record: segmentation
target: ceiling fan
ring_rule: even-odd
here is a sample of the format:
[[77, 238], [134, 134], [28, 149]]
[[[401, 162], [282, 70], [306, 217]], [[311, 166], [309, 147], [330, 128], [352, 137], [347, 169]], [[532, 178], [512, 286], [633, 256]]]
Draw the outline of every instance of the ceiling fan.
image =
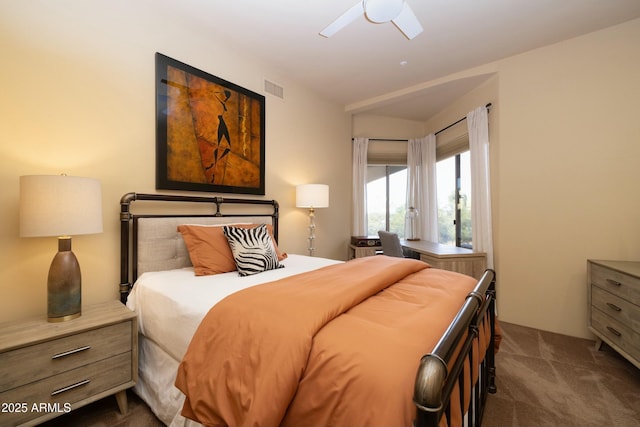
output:
[[330, 37], [362, 15], [369, 21], [375, 23], [385, 23], [390, 21], [410, 40], [422, 32], [423, 29], [415, 14], [405, 0], [362, 0], [352, 7], [321, 31], [319, 34], [325, 37]]

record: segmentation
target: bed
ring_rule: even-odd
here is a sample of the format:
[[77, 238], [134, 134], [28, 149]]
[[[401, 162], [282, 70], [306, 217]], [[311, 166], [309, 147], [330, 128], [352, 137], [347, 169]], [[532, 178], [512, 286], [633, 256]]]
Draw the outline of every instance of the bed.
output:
[[[480, 425], [487, 394], [495, 391], [495, 273], [488, 269], [479, 281], [459, 274], [430, 268], [420, 261], [374, 257], [346, 262], [281, 252], [277, 246], [279, 210], [278, 203], [272, 200], [128, 193], [121, 198], [121, 300], [139, 315], [139, 380], [134, 389], [164, 424], [173, 426], [243, 424], [268, 425], [383, 425], [388, 423], [422, 426]], [[276, 266], [255, 274], [240, 262], [233, 244], [233, 233], [254, 237], [259, 230], [266, 242], [272, 241]], [[204, 271], [202, 254], [204, 249], [193, 242], [213, 241], [212, 235], [228, 237], [239, 270]], [[449, 307], [429, 321], [420, 318], [428, 307]], [[442, 294], [455, 294], [455, 302], [438, 301]], [[373, 336], [393, 341], [393, 345], [376, 343]], [[282, 312], [291, 310], [295, 320], [286, 320]], [[229, 255], [215, 254], [215, 269], [219, 260]], [[246, 381], [248, 365], [255, 369]], [[269, 337], [282, 329], [286, 335]], [[375, 403], [376, 392], [385, 403]], [[388, 304], [403, 312], [394, 314]], [[341, 337], [338, 345], [332, 336]]]

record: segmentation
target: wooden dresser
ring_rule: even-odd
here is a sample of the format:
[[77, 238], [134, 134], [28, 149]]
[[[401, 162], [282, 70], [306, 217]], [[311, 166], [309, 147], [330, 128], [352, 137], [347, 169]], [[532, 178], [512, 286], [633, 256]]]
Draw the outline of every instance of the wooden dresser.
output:
[[137, 382], [137, 318], [133, 312], [117, 301], [110, 302], [84, 308], [80, 318], [58, 323], [48, 323], [44, 315], [36, 319], [0, 324], [0, 424], [9, 426], [20, 425], [35, 425], [107, 396], [115, 394], [120, 411], [124, 413], [127, 409], [126, 390]]
[[588, 260], [587, 266], [588, 290], [588, 327], [598, 338], [596, 345], [598, 349], [604, 341], [640, 369], [640, 262]]

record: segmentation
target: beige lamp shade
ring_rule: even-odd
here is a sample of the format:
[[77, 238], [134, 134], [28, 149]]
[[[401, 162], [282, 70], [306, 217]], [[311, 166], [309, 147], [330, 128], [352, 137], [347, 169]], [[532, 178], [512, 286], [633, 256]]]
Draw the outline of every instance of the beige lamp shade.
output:
[[325, 208], [329, 207], [329, 186], [324, 184], [305, 184], [296, 186], [296, 207], [301, 208]]
[[52, 236], [67, 236], [98, 233], [103, 231], [101, 186], [99, 181], [89, 178], [61, 175], [31, 175], [20, 177], [20, 236], [25, 237]]

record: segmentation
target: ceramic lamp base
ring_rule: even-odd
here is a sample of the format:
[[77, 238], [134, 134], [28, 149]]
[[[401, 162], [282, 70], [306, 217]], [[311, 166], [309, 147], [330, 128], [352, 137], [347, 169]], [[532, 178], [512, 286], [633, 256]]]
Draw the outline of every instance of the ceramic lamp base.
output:
[[70, 320], [81, 316], [81, 277], [79, 264], [75, 255], [71, 250], [71, 237], [65, 237], [58, 238], [58, 252], [55, 256], [50, 267], [47, 284], [48, 290], [48, 322], [60, 322]]

